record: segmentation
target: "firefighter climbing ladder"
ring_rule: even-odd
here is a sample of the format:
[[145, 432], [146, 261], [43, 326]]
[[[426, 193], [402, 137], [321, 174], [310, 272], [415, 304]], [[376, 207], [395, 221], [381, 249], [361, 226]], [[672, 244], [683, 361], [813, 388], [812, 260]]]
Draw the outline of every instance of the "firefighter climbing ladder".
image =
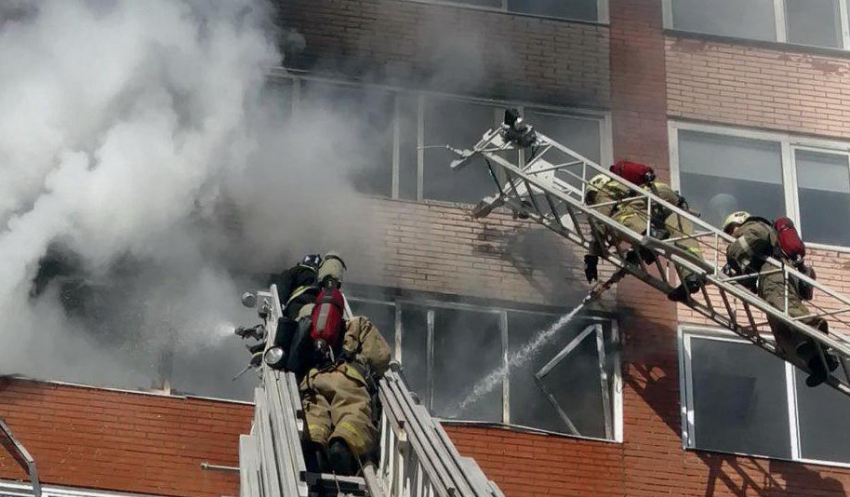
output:
[[[474, 217], [484, 217], [497, 207], [506, 206], [519, 216], [528, 218], [554, 231], [570, 241], [586, 249], [594, 242], [606, 248], [604, 258], [616, 268], [621, 269], [666, 294], [678, 284], [669, 277], [674, 273], [679, 277], [684, 268], [703, 276], [701, 288], [684, 303], [700, 314], [808, 372], [806, 365], [785, 356], [776, 348], [769, 328], [759, 313], [780, 321], [815, 340], [822, 361], [824, 351], [830, 349], [840, 358], [840, 367], [827, 379], [827, 383], [850, 396], [850, 343], [834, 334], [826, 335], [788, 314], [787, 310], [774, 308], [742, 285], [742, 277], [726, 277], [720, 269], [725, 261], [725, 247], [733, 238], [703, 220], [664, 201], [655, 195], [611, 173], [585, 157], [540, 133], [532, 146], [523, 148], [503, 138], [499, 129], [487, 131], [472, 150], [448, 149], [460, 156], [450, 164], [454, 170], [468, 166], [477, 158], [483, 158], [496, 185], [497, 193], [482, 200], [473, 211]], [[644, 201], [644, 219], [651, 219], [652, 209], [660, 205], [690, 220], [695, 227], [691, 236], [658, 240], [645, 233], [638, 233], [599, 213], [597, 209], [607, 204], [587, 205], [582, 201], [590, 179], [597, 174], [604, 174], [627, 186], [633, 194], [623, 202]], [[817, 301], [806, 304], [816, 311], [806, 317], [821, 316], [831, 321], [831, 326], [848, 332], [850, 323], [842, 320], [850, 311], [850, 299], [773, 259], [766, 263], [787, 278], [793, 276], [811, 284], [819, 291]], [[674, 243], [686, 238], [696, 239], [706, 261], [696, 259]], [[627, 262], [627, 253], [640, 249], [651, 251], [656, 257], [650, 265], [639, 258], [636, 263]], [[601, 238], [599, 227], [604, 226], [620, 242], [611, 244]]]
[[[379, 397], [382, 404], [380, 451], [378, 466], [368, 464], [362, 469], [363, 477], [343, 477], [327, 474], [308, 473], [301, 446], [304, 435], [303, 412], [294, 375], [261, 365], [261, 386], [255, 389], [255, 411], [251, 434], [240, 436], [240, 497], [368, 496], [373, 497], [504, 497], [496, 485], [488, 481], [474, 460], [460, 456], [443, 429], [413, 397], [396, 371], [388, 371], [379, 384]], [[272, 343], [281, 309], [276, 288], [272, 286], [270, 292], [258, 292], [260, 315], [264, 317], [268, 345]]]

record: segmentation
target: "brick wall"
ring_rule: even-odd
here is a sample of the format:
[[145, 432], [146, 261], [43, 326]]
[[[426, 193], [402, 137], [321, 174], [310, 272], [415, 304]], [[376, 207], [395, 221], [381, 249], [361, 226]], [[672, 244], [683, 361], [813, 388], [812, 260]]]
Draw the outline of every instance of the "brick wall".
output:
[[431, 5], [401, 0], [290, 0], [280, 3], [280, 25], [303, 36], [306, 47], [302, 50], [287, 50], [286, 66], [323, 71], [331, 71], [383, 82], [395, 81], [417, 87], [449, 92], [479, 94], [586, 107], [607, 107], [609, 87], [608, 31], [606, 27], [447, 6]]
[[845, 56], [830, 56], [774, 49], [678, 36], [668, 36], [666, 40], [668, 111], [671, 117], [694, 119], [726, 124], [843, 138], [850, 138], [850, 60]]
[[[231, 466], [238, 466], [238, 435], [249, 431], [253, 412], [252, 406], [227, 402], [148, 395], [0, 378], [0, 415], [35, 459], [42, 483], [163, 495], [207, 497], [238, 494], [238, 474], [200, 470], [201, 462]], [[27, 480], [27, 476], [0, 446], [0, 478]]]

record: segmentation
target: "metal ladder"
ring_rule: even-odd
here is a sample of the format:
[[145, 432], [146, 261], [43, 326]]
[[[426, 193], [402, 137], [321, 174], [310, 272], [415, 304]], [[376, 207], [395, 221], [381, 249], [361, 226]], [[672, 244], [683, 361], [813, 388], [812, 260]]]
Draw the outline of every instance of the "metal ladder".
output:
[[[382, 406], [379, 462], [377, 468], [370, 462], [363, 467], [362, 477], [343, 477], [330, 474], [308, 473], [301, 443], [305, 435], [302, 404], [294, 375], [272, 369], [263, 364], [260, 368], [260, 386], [255, 389], [255, 408], [251, 434], [239, 436], [240, 497], [296, 497], [351, 496], [387, 497], [504, 497], [496, 485], [487, 479], [473, 459], [461, 457], [441, 426], [415, 398], [403, 383], [396, 364], [379, 383], [379, 396]], [[272, 286], [270, 290], [258, 292], [259, 312], [265, 323], [267, 344], [273, 343], [281, 308], [276, 288]], [[351, 314], [346, 302], [347, 314]]]
[[[772, 271], [781, 272], [785, 278], [795, 276], [818, 289], [818, 302], [806, 302], [807, 307], [816, 310], [807, 316], [792, 318], [785, 309], [777, 309], [741, 285], [741, 277], [729, 278], [722, 273], [720, 260], [725, 261], [725, 247], [734, 239], [714, 226], [612, 173], [578, 153], [538, 132], [536, 142], [529, 148], [517, 147], [514, 142], [504, 139], [499, 129], [488, 130], [472, 149], [460, 150], [445, 146], [460, 157], [449, 165], [454, 171], [467, 166], [476, 159], [484, 159], [498, 192], [482, 200], [473, 211], [474, 217], [483, 217], [502, 205], [512, 210], [517, 216], [535, 221], [587, 250], [594, 243], [603, 248], [603, 257], [617, 269], [621, 269], [666, 294], [678, 284], [671, 277], [674, 273], [679, 281], [683, 268], [703, 276], [700, 290], [688, 298], [685, 305], [714, 322], [808, 372], [807, 366], [795, 358], [786, 357], [777, 349], [764, 316], [770, 316], [813, 339], [823, 360], [824, 350], [831, 349], [839, 358], [840, 366], [827, 380], [828, 384], [850, 396], [850, 342], [835, 334], [835, 330], [850, 331], [850, 323], [841, 319], [850, 312], [850, 299], [796, 271], [792, 267], [774, 259], [766, 261]], [[660, 205], [691, 221], [695, 227], [692, 235], [661, 240], [649, 236], [650, 221], [646, 232], [638, 233], [596, 211], [605, 204], [591, 206], [584, 203], [585, 191], [590, 179], [597, 174], [604, 174], [627, 186], [633, 195], [623, 202], [643, 200], [646, 209], [643, 214], [649, 221], [653, 207]], [[820, 316], [829, 319], [832, 331], [828, 336], [804, 323], [801, 318]], [[705, 259], [701, 261], [674, 244], [689, 237], [697, 241]], [[627, 262], [625, 254], [638, 249], [650, 250], [655, 256], [655, 263], [647, 264], [639, 257], [637, 263]], [[615, 232], [619, 243], [609, 244], [598, 235], [603, 224], [608, 233]]]

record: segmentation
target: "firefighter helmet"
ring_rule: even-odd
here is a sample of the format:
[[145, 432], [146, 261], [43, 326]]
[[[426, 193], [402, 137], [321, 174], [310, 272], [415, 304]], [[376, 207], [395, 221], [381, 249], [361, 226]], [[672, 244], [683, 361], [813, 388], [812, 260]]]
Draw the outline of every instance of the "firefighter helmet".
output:
[[748, 220], [751, 216], [748, 212], [744, 211], [738, 211], [729, 215], [726, 219], [723, 224], [723, 231], [727, 233], [727, 234], [731, 234], [731, 230], [736, 227], [741, 225]]
[[589, 190], [599, 190], [605, 186], [610, 180], [611, 182], [611, 177], [605, 174], [600, 173], [591, 178], [589, 182]]

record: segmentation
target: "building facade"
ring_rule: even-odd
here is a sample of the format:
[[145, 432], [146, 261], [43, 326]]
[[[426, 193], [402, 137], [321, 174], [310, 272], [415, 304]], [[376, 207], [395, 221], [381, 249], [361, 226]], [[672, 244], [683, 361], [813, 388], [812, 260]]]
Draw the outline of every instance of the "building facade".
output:
[[[431, 145], [471, 146], [486, 129], [497, 124], [506, 106], [517, 106], [539, 130], [603, 165], [622, 158], [651, 164], [713, 224], [734, 210], [749, 210], [768, 218], [786, 214], [797, 222], [820, 280], [842, 294], [850, 289], [850, 90], [850, 17], [846, 0], [775, 0], [706, 2], [695, 0], [577, 0], [569, 2], [514, 0], [293, 0], [279, 3], [285, 66], [270, 76], [284, 115], [308, 120], [320, 101], [363, 121], [369, 151], [357, 156], [352, 181], [367, 200], [371, 222], [362, 232], [364, 251], [349, 255], [351, 300], [356, 311], [369, 316], [387, 336], [412, 388], [444, 423], [462, 453], [473, 457], [507, 495], [714, 496], [834, 496], [850, 494], [850, 437], [842, 422], [850, 416], [850, 400], [829, 389], [806, 389], [801, 374], [785, 363], [705, 321], [637, 281], [625, 279], [602, 302], [481, 395], [459, 403], [481, 381], [581, 299], [586, 291], [579, 252], [562, 239], [501, 211], [473, 221], [470, 206], [495, 189], [484, 168], [450, 172], [448, 151]], [[114, 392], [9, 379], [0, 390], [0, 413], [39, 462], [45, 483], [157, 495], [234, 495], [239, 481], [231, 474], [200, 469], [200, 463], [235, 465], [238, 434], [248, 431], [252, 409], [244, 404]], [[22, 474], [8, 457], [0, 454], [0, 478], [19, 479]], [[145, 440], [132, 451], [120, 449], [131, 439]]]

